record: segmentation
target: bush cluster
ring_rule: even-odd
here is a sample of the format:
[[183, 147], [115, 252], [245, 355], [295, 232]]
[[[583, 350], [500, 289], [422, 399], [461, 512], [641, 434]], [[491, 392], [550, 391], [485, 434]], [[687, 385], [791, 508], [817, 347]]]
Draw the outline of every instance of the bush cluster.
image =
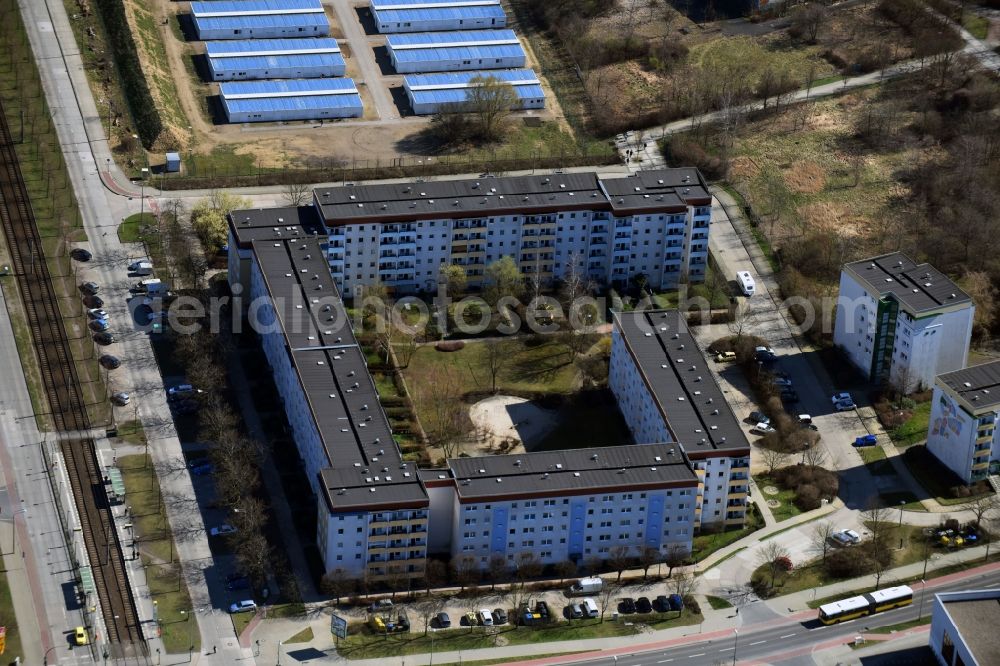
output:
[[781, 487], [795, 492], [794, 504], [803, 512], [818, 508], [821, 504], [821, 499], [832, 500], [837, 494], [839, 486], [838, 478], [835, 473], [815, 465], [804, 465], [800, 464], [786, 467], [776, 470], [772, 475], [773, 480]]

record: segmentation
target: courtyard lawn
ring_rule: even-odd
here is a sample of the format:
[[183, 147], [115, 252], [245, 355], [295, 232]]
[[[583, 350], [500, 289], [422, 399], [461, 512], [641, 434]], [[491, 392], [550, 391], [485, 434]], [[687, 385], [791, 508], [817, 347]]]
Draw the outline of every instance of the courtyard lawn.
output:
[[[768, 506], [777, 523], [799, 515], [801, 512], [794, 503], [795, 495], [795, 491], [781, 488], [766, 475], [757, 475], [753, 479], [766, 502], [777, 501], [779, 506]], [[763, 489], [768, 486], [773, 486], [778, 488], [778, 493], [774, 495], [767, 494]]]
[[619, 411], [615, 399], [608, 388], [577, 394], [559, 409], [558, 424], [531, 450], [559, 450], [597, 446], [623, 445], [632, 443], [632, 437], [625, 420]]
[[926, 439], [928, 430], [931, 407], [931, 401], [917, 404], [909, 418], [890, 432], [890, 436], [897, 446], [904, 447], [918, 443]]
[[691, 559], [696, 562], [700, 562], [716, 551], [727, 546], [760, 529], [764, 526], [764, 522], [755, 505], [748, 506], [748, 521], [746, 526], [742, 529], [728, 530], [723, 532], [699, 534], [693, 538]]
[[[497, 388], [500, 393], [507, 391], [542, 394], [570, 394], [575, 388], [577, 373], [570, 350], [553, 337], [533, 346], [526, 345], [528, 337], [513, 337], [504, 340], [503, 344], [510, 345], [497, 377]], [[456, 382], [462, 394], [490, 391], [492, 387], [487, 358], [487, 346], [490, 342], [469, 340], [461, 350], [450, 352], [437, 351], [432, 345], [421, 346], [414, 354], [408, 368], [403, 371], [409, 382], [444, 381]]]

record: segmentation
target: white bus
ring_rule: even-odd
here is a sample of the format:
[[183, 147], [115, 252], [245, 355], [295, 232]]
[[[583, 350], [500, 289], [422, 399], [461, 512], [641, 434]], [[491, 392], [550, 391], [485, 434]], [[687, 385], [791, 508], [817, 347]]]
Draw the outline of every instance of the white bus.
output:
[[884, 589], [819, 606], [819, 619], [825, 626], [912, 604], [913, 592], [910, 587], [904, 585]]
[[737, 274], [737, 282], [743, 294], [747, 297], [753, 296], [755, 292], [755, 282], [749, 271], [739, 271]]

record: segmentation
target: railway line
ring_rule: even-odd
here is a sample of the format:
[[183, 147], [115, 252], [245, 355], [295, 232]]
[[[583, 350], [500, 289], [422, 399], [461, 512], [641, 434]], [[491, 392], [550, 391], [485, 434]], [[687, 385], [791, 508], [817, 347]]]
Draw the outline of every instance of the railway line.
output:
[[[76, 434], [89, 432], [91, 427], [65, 327], [58, 308], [58, 302], [44, 257], [41, 237], [35, 222], [6, 117], [0, 103], [0, 218], [36, 352], [53, 423], [57, 431]], [[148, 653], [126, 569], [93, 439], [75, 436], [60, 438], [60, 446], [73, 494], [106, 630], [101, 642], [107, 646], [106, 658], [147, 660]]]

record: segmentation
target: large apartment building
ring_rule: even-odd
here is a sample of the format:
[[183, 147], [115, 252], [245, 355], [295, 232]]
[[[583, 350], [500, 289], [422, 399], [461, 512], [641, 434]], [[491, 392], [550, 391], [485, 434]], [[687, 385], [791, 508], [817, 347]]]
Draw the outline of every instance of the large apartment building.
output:
[[946, 276], [928, 264], [917, 264], [903, 254], [897, 252], [847, 264], [842, 268], [833, 339], [843, 349], [852, 363], [873, 382], [888, 382], [909, 392], [921, 387], [931, 387], [937, 375], [965, 367], [970, 342], [974, 311], [972, 299]]
[[609, 375], [609, 385], [637, 443], [674, 442], [698, 479], [694, 528], [743, 525], [746, 519], [750, 465], [750, 446], [681, 314], [677, 310], [615, 312]]
[[1000, 459], [1000, 445], [997, 441], [997, 424], [1000, 417], [1000, 360], [987, 363], [940, 375], [935, 379], [927, 441], [927, 449], [967, 484], [986, 479], [992, 466], [996, 468]]
[[436, 291], [440, 266], [453, 263], [464, 268], [472, 285], [482, 284], [486, 265], [506, 255], [513, 257], [524, 274], [544, 281], [561, 278], [571, 269], [601, 284], [623, 285], [641, 273], [654, 288], [672, 288], [683, 282], [703, 282], [707, 265], [711, 196], [697, 168], [643, 171], [631, 176], [609, 177], [586, 173], [474, 178], [416, 183], [386, 183], [315, 189], [314, 203], [329, 233], [329, 263], [334, 278], [345, 293], [377, 281], [398, 292]]

